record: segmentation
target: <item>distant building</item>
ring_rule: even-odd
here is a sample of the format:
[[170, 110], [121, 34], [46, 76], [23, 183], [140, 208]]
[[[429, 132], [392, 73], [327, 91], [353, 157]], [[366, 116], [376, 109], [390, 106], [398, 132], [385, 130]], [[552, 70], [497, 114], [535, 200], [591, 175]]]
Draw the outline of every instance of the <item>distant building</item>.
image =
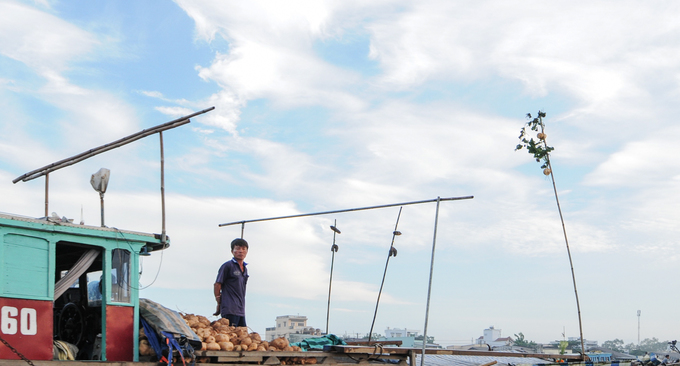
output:
[[388, 328], [385, 331], [385, 337], [387, 338], [408, 337], [417, 337], [419, 331], [417, 330], [410, 330], [405, 328], [403, 329], [386, 327]]
[[283, 337], [287, 339], [291, 342], [298, 342], [306, 338], [321, 336], [322, 334], [320, 329], [307, 326], [307, 316], [302, 316], [285, 315], [276, 317], [276, 327], [266, 327], [265, 340], [270, 341], [280, 337]]
[[479, 337], [476, 342], [479, 345], [487, 345], [491, 348], [498, 349], [509, 348], [512, 344], [513, 341], [511, 337], [501, 337], [501, 329], [494, 328], [494, 326], [491, 326], [483, 331], [483, 336]]
[[[609, 359], [605, 361], [618, 362], [629, 362], [636, 361], [638, 357], [622, 352], [615, 351], [601, 347], [593, 347], [587, 350], [589, 351], [586, 354], [593, 360], [600, 359], [605, 359], [609, 356]], [[673, 361], [673, 357], [671, 353], [671, 358]]]
[[[385, 331], [385, 337], [381, 337], [377, 340], [387, 340], [392, 341], [397, 340], [402, 341], [401, 347], [412, 348], [422, 348], [423, 344], [423, 337], [418, 334], [420, 330], [392, 328], [388, 327]], [[438, 344], [434, 343], [434, 337], [428, 337], [428, 343], [426, 344], [426, 348], [443, 348]]]

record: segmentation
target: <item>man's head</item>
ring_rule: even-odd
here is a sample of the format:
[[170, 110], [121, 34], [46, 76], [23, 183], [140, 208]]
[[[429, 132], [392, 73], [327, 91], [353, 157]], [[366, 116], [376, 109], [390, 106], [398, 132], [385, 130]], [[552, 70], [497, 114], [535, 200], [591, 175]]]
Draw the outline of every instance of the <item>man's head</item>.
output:
[[249, 247], [248, 242], [244, 239], [240, 238], [235, 238], [231, 243], [231, 250], [233, 251], [236, 246], [245, 247], [247, 250]]
[[235, 259], [240, 262], [244, 260], [248, 252], [249, 247], [247, 241], [238, 237], [231, 242], [231, 252]]

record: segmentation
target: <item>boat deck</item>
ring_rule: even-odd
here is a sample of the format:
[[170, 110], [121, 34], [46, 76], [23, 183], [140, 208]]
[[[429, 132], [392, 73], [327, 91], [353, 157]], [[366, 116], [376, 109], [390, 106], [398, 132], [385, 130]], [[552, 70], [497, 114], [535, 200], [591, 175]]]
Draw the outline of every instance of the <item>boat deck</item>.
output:
[[[197, 363], [244, 365], [304, 365], [321, 364], [326, 365], [349, 364], [364, 364], [380, 360], [381, 364], [386, 360], [405, 366], [415, 366], [416, 355], [421, 353], [423, 349], [395, 347], [343, 345], [344, 346], [326, 346], [324, 351], [292, 352], [261, 352], [195, 351]], [[558, 357], [565, 360], [574, 361], [580, 360], [580, 355], [559, 355], [524, 353], [483, 351], [450, 350], [443, 349], [426, 349], [426, 354], [437, 355], [454, 355], [500, 357], [534, 358], [551, 359]], [[165, 365], [165, 363], [151, 362], [104, 362], [82, 361], [65, 361], [51, 360], [49, 361], [31, 361], [36, 366], [92, 366], [96, 365], [135, 366], [152, 366]], [[28, 365], [24, 360], [3, 360], [3, 365], [11, 366]], [[172, 364], [181, 365], [181, 361]]]

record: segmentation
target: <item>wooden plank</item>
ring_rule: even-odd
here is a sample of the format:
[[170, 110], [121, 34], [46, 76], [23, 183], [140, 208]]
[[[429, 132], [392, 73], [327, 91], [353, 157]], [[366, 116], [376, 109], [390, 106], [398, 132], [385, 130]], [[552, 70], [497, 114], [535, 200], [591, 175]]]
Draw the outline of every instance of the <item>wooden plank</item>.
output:
[[331, 353], [320, 351], [307, 351], [309, 352], [295, 351], [288, 352], [286, 351], [243, 351], [239, 352], [229, 351], [195, 351], [196, 356], [219, 357], [231, 357], [236, 358], [248, 356], [271, 357], [269, 356], [284, 357], [321, 357], [330, 356]]
[[258, 356], [246, 356], [242, 357], [236, 357], [238, 358], [230, 357], [217, 357], [217, 361], [220, 362], [239, 362], [237, 363], [244, 362], [262, 362], [263, 358], [264, 357]]
[[[461, 350], [439, 349], [426, 349], [425, 354], [446, 355], [486, 356], [499, 357], [508, 357], [562, 359], [581, 359], [581, 355], [559, 355], [539, 353], [521, 353], [507, 352], [485, 351]], [[348, 346], [329, 346], [328, 351], [346, 354], [372, 354], [376, 353], [376, 348], [372, 347]], [[383, 353], [396, 354], [408, 354], [413, 350], [418, 354], [422, 354], [422, 349], [395, 347], [382, 347]]]
[[372, 346], [377, 344], [384, 345], [394, 345], [401, 346], [403, 342], [400, 340], [394, 340], [392, 341], [371, 341], [370, 343], [367, 341], [359, 341], [345, 342], [349, 345]]

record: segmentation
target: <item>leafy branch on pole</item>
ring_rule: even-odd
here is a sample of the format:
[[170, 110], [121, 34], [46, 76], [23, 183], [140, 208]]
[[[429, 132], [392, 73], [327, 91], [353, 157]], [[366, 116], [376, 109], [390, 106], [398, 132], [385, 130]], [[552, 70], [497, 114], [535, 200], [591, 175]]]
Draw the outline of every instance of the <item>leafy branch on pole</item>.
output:
[[[551, 163], [550, 160], [550, 152], [554, 150], [554, 147], [548, 146], [546, 142], [545, 125], [542, 119], [547, 116], [544, 111], [539, 111], [536, 117], [532, 119], [532, 115], [528, 112], [527, 117], [530, 121], [521, 129], [519, 137], [520, 143], [516, 146], [515, 151], [525, 148], [531, 154], [537, 162], [544, 162], [541, 166], [544, 175], [550, 175], [552, 182], [555, 197], [561, 222], [570, 265], [577, 307], [579, 326], [579, 331], [581, 346], [581, 354], [585, 360], [585, 353], [581, 314], [573, 263], [568, 241], [566, 229], [560, 205]], [[536, 135], [537, 141], [533, 137], [529, 137], [527, 128], [538, 133]]]

